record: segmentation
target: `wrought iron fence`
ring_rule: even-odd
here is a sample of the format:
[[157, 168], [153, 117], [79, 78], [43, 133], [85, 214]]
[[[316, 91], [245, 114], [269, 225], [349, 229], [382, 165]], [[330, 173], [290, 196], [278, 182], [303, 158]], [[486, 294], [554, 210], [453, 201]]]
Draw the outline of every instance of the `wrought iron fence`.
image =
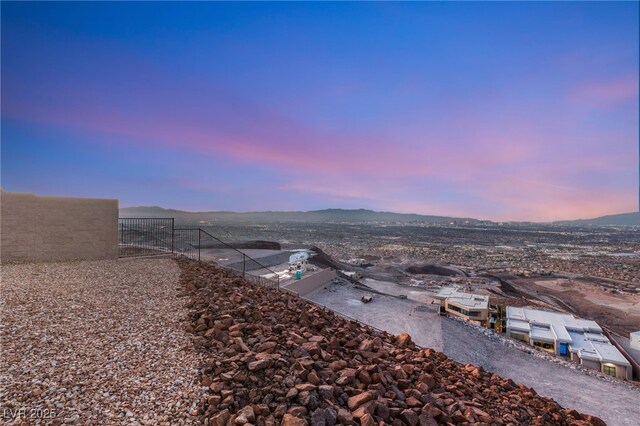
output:
[[118, 222], [119, 242], [119, 257], [128, 257], [155, 255], [173, 253], [174, 249], [174, 218], [119, 218]]
[[[195, 248], [190, 251], [191, 257], [201, 261], [214, 263], [218, 266], [246, 279], [251, 282], [268, 287], [275, 288], [279, 288], [279, 275], [273, 270], [229, 244], [223, 241], [201, 228], [188, 228], [184, 229], [177, 229], [177, 233], [185, 232], [193, 243], [190, 245]], [[197, 230], [197, 245], [195, 235], [189, 234]]]
[[200, 228], [174, 228], [174, 253], [176, 254], [194, 259], [198, 259], [199, 249], [200, 251], [199, 238]]
[[174, 254], [205, 262], [213, 263], [217, 266], [256, 284], [271, 288], [279, 288], [279, 276], [276, 272], [229, 244], [223, 241], [201, 228], [189, 228], [175, 227], [174, 218], [119, 218], [119, 257], [125, 257], [144, 256], [166, 254]]
[[[204, 262], [214, 263], [219, 267], [256, 284], [275, 289], [280, 290], [279, 274], [246, 254], [221, 240], [201, 228], [176, 228], [174, 218], [119, 218], [119, 251], [120, 257], [129, 257], [171, 253]], [[231, 251], [236, 254], [240, 260], [227, 266], [218, 263], [220, 252], [215, 252], [222, 249]], [[354, 318], [341, 313], [325, 306], [304, 298], [307, 302], [324, 310], [328, 310], [337, 316], [357, 324], [366, 324]], [[389, 334], [385, 331], [369, 325], [373, 329], [380, 334]]]

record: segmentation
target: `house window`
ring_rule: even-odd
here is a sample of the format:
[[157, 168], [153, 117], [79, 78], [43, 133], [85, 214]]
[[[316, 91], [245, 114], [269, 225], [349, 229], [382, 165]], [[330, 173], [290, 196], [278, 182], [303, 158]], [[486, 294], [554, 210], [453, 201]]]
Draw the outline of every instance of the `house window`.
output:
[[458, 307], [454, 305], [450, 305], [446, 306], [451, 310], [457, 312], [461, 313], [461, 314], [469, 316], [469, 311], [466, 310]]
[[528, 336], [525, 335], [520, 333], [511, 332], [511, 337], [517, 340], [523, 341], [524, 342], [528, 342]]
[[553, 344], [551, 343], [535, 341], [533, 344], [534, 344], [534, 346], [538, 347], [547, 351], [554, 352], [555, 352], [555, 348]]
[[613, 377], [616, 377], [616, 367], [611, 365], [604, 365], [603, 367], [603, 371], [604, 373]]

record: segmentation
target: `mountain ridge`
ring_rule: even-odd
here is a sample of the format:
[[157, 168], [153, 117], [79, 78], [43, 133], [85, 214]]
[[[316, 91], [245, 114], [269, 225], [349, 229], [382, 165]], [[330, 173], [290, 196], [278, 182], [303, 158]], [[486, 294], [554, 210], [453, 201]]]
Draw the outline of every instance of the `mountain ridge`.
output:
[[[454, 221], [471, 224], [486, 223], [497, 223], [497, 222], [467, 217], [461, 217], [417, 214], [413, 213], [400, 213], [385, 211], [376, 211], [369, 209], [352, 209], [332, 208], [304, 211], [275, 211], [271, 210], [250, 212], [218, 211], [199, 211], [193, 212], [156, 206], [131, 206], [120, 209], [120, 217], [174, 217], [191, 221], [254, 221], [279, 222], [288, 221], [351, 222], [399, 222], [403, 223], [416, 222], [445, 223]], [[568, 226], [640, 226], [640, 212], [633, 212], [601, 216], [588, 219], [562, 220], [547, 222], [512, 221], [509, 223], [532, 223]]]
[[585, 226], [596, 226], [619, 225], [640, 225], [640, 212], [632, 212], [628, 213], [625, 213], [606, 215], [588, 219], [580, 219], [570, 220], [554, 221], [553, 224], [562, 225]]
[[342, 221], [365, 222], [379, 221], [398, 222], [428, 222], [441, 223], [453, 221], [467, 221], [471, 223], [481, 222], [473, 218], [457, 218], [448, 216], [424, 215], [409, 213], [381, 212], [365, 209], [343, 209], [335, 208], [305, 211], [265, 211], [247, 212], [213, 211], [190, 212], [173, 209], [167, 209], [157, 206], [137, 206], [120, 208], [120, 217], [163, 217], [174, 216], [184, 219], [194, 219], [214, 221], [233, 220], [237, 221], [258, 219], [269, 222], [288, 221], [316, 221], [327, 222]]

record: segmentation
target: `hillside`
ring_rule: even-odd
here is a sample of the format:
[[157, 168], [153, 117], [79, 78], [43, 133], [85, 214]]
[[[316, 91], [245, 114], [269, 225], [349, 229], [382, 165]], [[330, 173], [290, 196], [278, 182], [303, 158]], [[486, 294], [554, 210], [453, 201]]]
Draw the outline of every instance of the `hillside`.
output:
[[359, 424], [369, 426], [385, 424], [404, 426], [461, 424], [604, 425], [603, 420], [564, 408], [551, 399], [538, 396], [534, 390], [470, 364], [463, 365], [434, 350], [418, 348], [407, 334], [395, 336], [346, 319], [295, 296], [251, 284], [211, 265], [180, 258], [181, 284], [190, 299], [191, 321], [188, 328], [194, 335], [194, 345], [204, 353], [207, 361], [201, 370], [200, 382], [209, 389], [209, 396], [202, 399], [197, 409], [202, 422], [213, 426], [240, 425], [326, 426]]
[[631, 212], [633, 213], [628, 213], [609, 215], [599, 217], [590, 219], [584, 219], [559, 221], [553, 223], [559, 225], [576, 226], [632, 226], [630, 225], [640, 226], [640, 212]]

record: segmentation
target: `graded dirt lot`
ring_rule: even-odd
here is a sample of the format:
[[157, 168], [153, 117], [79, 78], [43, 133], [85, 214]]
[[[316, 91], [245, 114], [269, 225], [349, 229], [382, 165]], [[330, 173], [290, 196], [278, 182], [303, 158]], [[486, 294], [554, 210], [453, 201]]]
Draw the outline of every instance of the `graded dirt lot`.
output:
[[[416, 342], [426, 347], [442, 351], [444, 346], [440, 322], [440, 317], [434, 306], [428, 306], [411, 299], [402, 299], [376, 294], [366, 291], [355, 289], [349, 284], [330, 284], [326, 289], [322, 289], [308, 296], [310, 300], [370, 325], [394, 334], [409, 333]], [[360, 299], [363, 295], [373, 295], [373, 301], [367, 304], [362, 303]]]
[[[124, 259], [120, 260], [2, 265], [2, 294], [0, 379], [0, 424], [123, 424], [173, 425], [194, 424], [196, 420], [194, 409], [203, 391], [197, 380], [201, 361], [180, 321], [186, 320], [185, 298], [177, 298], [179, 269], [173, 259]], [[11, 413], [25, 409], [25, 418], [15, 421]]]

